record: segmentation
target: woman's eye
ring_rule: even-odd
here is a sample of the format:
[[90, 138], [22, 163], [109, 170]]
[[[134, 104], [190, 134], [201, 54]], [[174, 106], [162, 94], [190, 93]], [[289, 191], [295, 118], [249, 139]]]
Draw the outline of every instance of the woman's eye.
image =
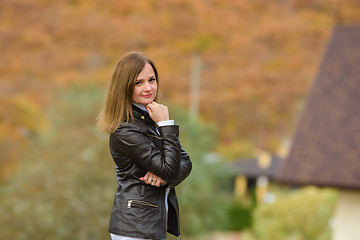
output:
[[140, 80], [139, 82], [136, 82], [135, 85], [140, 85], [141, 84]]
[[152, 82], [157, 81], [155, 80], [157, 79], [153, 78], [148, 81]]

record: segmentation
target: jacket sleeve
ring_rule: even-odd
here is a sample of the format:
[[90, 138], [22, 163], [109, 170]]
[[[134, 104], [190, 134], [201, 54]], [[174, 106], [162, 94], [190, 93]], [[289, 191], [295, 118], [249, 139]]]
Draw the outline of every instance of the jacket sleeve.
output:
[[168, 182], [167, 186], [170, 187], [174, 187], [178, 185], [187, 178], [190, 173], [192, 169], [192, 164], [189, 156], [182, 148], [181, 151], [181, 158], [180, 171], [180, 175], [178, 180], [173, 182]]
[[168, 126], [164, 126], [159, 129], [161, 137], [162, 150], [156, 147], [146, 134], [138, 127], [132, 125], [132, 127], [123, 126], [117, 129], [113, 134], [115, 137], [115, 141], [113, 142], [113, 146], [126, 157], [142, 168], [158, 176], [168, 182], [177, 182], [181, 174], [181, 155], [182, 157], [180, 141], [178, 137], [179, 133], [179, 127], [176, 125]]

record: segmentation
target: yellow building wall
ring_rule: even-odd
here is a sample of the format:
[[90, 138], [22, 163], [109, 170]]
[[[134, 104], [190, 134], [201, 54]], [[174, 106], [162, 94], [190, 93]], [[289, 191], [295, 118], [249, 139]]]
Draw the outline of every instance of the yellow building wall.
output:
[[242, 198], [246, 194], [247, 188], [247, 179], [244, 175], [240, 175], [236, 177], [235, 184], [235, 188], [234, 190], [236, 199], [237, 198]]

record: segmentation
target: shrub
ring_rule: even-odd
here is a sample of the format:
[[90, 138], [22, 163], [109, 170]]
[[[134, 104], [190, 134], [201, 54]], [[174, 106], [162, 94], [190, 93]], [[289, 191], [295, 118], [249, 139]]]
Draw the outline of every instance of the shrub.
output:
[[252, 214], [253, 210], [253, 208], [249, 206], [245, 206], [245, 205], [239, 202], [234, 201], [230, 206], [228, 210], [228, 225], [227, 230], [234, 231], [242, 231], [242, 230], [251, 228], [253, 220]]
[[272, 204], [259, 204], [254, 213], [254, 222], [253, 231], [258, 240], [280, 240], [284, 239], [295, 240], [329, 240], [331, 235], [331, 231], [329, 223], [333, 214], [336, 198], [336, 191], [331, 189], [320, 189], [313, 187], [307, 187], [278, 197], [277, 201]]

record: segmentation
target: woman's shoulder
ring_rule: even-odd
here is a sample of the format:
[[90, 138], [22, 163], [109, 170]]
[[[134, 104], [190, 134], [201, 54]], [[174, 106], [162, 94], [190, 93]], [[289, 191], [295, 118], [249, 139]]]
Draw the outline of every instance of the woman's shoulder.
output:
[[118, 134], [127, 133], [133, 131], [142, 132], [146, 132], [146, 128], [138, 119], [134, 119], [134, 121], [129, 120], [128, 122], [125, 121], [121, 123], [118, 127], [113, 133], [114, 134]]

